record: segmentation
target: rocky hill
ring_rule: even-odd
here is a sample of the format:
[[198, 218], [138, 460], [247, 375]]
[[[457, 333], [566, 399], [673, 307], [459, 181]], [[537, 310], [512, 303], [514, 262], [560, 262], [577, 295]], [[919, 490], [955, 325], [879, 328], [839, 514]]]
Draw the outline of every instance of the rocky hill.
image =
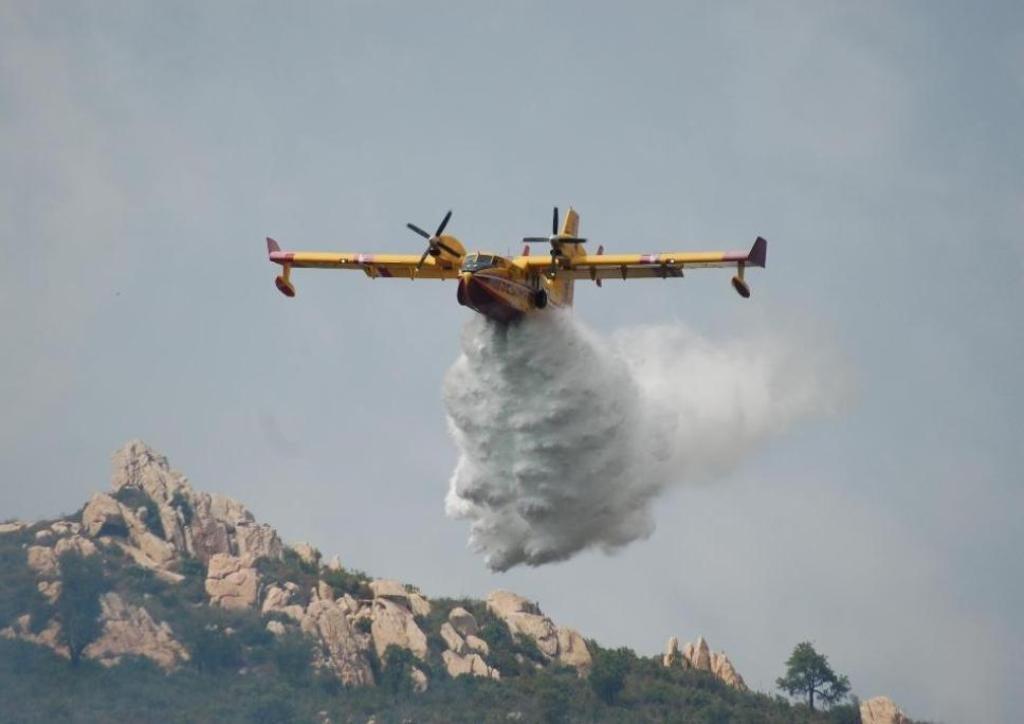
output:
[[[0, 697], [1, 721], [176, 721], [458, 721], [665, 720], [694, 721], [860, 721], [856, 708], [843, 706], [827, 715], [792, 706], [779, 698], [750, 692], [726, 654], [712, 651], [702, 637], [681, 647], [673, 636], [663, 657], [643, 658], [626, 649], [610, 651], [546, 617], [538, 605], [508, 591], [493, 591], [484, 601], [429, 598], [412, 586], [346, 569], [336, 557], [325, 563], [318, 550], [308, 543], [284, 544], [272, 526], [257, 522], [244, 505], [224, 496], [198, 491], [160, 455], [138, 440], [115, 452], [110, 491], [93, 495], [79, 512], [52, 521], [0, 523], [0, 689], [13, 695]], [[872, 700], [859, 707], [865, 722], [906, 721], [890, 701]]]

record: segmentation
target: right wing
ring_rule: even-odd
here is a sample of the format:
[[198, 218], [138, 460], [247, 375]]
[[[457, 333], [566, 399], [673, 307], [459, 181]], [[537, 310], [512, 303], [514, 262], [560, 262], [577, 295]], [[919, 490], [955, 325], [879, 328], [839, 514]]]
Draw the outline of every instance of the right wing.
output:
[[360, 270], [372, 278], [441, 279], [457, 279], [459, 275], [459, 266], [446, 259], [428, 255], [421, 261], [421, 256], [413, 254], [376, 254], [341, 252], [282, 251], [276, 241], [267, 237], [268, 260], [283, 267], [282, 274], [275, 279], [278, 289], [289, 298], [296, 294], [290, 279], [291, 268], [315, 268]]

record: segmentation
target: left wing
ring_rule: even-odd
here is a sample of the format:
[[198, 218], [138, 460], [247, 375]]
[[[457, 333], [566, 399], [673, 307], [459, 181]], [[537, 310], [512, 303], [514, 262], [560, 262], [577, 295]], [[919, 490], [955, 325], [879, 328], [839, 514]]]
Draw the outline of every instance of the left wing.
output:
[[681, 277], [685, 268], [738, 267], [765, 267], [767, 241], [759, 236], [751, 249], [744, 252], [663, 252], [651, 254], [582, 255], [567, 258], [574, 278], [658, 278]]
[[764, 238], [758, 237], [749, 251], [677, 252], [664, 252], [649, 254], [588, 254], [561, 256], [554, 258], [523, 256], [517, 258], [515, 263], [522, 268], [539, 271], [544, 270], [553, 278], [591, 279], [599, 282], [604, 279], [620, 278], [624, 280], [642, 278], [681, 278], [687, 268], [735, 267], [738, 271], [731, 281], [740, 296], [749, 297], [750, 291], [744, 279], [745, 267], [765, 267], [767, 243]]

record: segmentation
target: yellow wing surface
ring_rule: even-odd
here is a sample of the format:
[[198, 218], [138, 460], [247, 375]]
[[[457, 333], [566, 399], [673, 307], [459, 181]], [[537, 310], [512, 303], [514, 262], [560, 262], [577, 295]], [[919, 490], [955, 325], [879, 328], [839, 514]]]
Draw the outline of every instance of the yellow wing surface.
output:
[[[294, 296], [295, 290], [290, 280], [291, 268], [318, 268], [360, 270], [372, 278], [443, 279], [457, 279], [459, 275], [458, 257], [450, 258], [447, 253], [439, 256], [407, 254], [375, 254], [346, 252], [282, 251], [276, 241], [267, 237], [269, 261], [282, 265], [283, 272], [275, 281], [279, 290], [287, 296]], [[461, 244], [458, 249], [461, 257]]]
[[[557, 257], [554, 270], [556, 276], [569, 276], [575, 279], [600, 279], [663, 278], [682, 277], [686, 268], [734, 267], [741, 270], [746, 267], [765, 267], [767, 241], [759, 236], [749, 251], [692, 251], [662, 252], [647, 254], [580, 254]], [[552, 259], [539, 256], [524, 256], [516, 259], [516, 264], [526, 268], [551, 270]]]

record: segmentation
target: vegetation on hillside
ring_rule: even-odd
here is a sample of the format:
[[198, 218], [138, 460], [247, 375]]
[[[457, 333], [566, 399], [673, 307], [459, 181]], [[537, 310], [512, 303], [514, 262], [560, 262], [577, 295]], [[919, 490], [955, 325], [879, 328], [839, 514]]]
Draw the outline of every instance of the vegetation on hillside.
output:
[[[183, 721], [268, 722], [366, 722], [372, 715], [379, 724], [386, 722], [848, 722], [858, 722], [855, 706], [841, 706], [824, 713], [766, 694], [737, 691], [706, 672], [663, 667], [659, 658], [639, 656], [629, 649], [603, 649], [594, 641], [587, 642], [595, 660], [590, 678], [580, 678], [575, 670], [550, 664], [531, 639], [517, 637], [478, 600], [433, 598], [430, 615], [416, 619], [428, 638], [428, 657], [422, 662], [406, 650], [392, 647], [380, 658], [369, 652], [378, 687], [347, 688], [312, 664], [313, 641], [297, 632], [275, 637], [265, 626], [278, 614], [224, 610], [206, 605], [203, 564], [187, 557], [177, 566], [185, 581], [170, 584], [128, 560], [117, 546], [100, 544], [98, 556], [86, 558], [73, 554], [61, 556], [62, 593], [52, 605], [39, 594], [36, 575], [27, 568], [25, 551], [38, 527], [0, 537], [0, 629], [28, 611], [37, 630], [54, 617], [65, 625], [65, 642], [79, 653], [98, 633], [99, 595], [111, 589], [132, 605], [144, 606], [157, 621], [165, 621], [191, 654], [189, 663], [167, 675], [147, 659], [129, 658], [109, 669], [83, 657], [76, 666], [41, 646], [0, 636], [0, 721], [33, 722]], [[465, 676], [451, 679], [441, 657], [445, 647], [439, 631], [451, 608], [462, 605], [477, 618], [481, 636], [491, 648], [487, 661], [501, 671], [501, 681]], [[368, 576], [356, 571], [316, 571], [290, 552], [280, 561], [259, 564], [266, 582], [294, 581], [308, 591], [318, 575], [339, 591], [361, 598], [369, 597]], [[416, 694], [410, 674], [414, 666], [429, 676], [429, 690]], [[145, 508], [144, 499], [131, 501]]]

